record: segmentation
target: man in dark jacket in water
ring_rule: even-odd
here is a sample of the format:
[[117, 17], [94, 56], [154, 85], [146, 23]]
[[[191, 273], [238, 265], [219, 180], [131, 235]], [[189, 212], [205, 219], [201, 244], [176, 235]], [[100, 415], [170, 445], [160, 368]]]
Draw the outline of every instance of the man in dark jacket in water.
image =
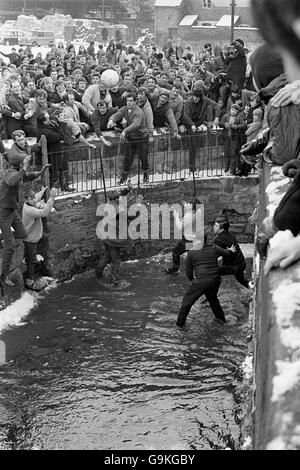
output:
[[233, 274], [236, 278], [239, 283], [245, 287], [249, 289], [249, 281], [245, 279], [244, 274], [246, 266], [246, 262], [243, 254], [237, 241], [235, 237], [229, 230], [230, 225], [227, 219], [223, 216], [216, 219], [214, 224], [213, 231], [216, 236], [214, 240], [214, 244], [218, 247], [225, 249], [234, 245], [236, 251], [228, 250], [228, 252], [223, 258], [223, 265], [220, 267], [219, 272], [221, 276]]
[[[133, 245], [133, 241], [128, 237], [127, 228], [127, 222], [135, 218], [136, 216], [132, 217], [127, 214], [127, 206], [120, 200], [120, 196], [126, 196], [131, 190], [131, 186], [118, 191], [111, 192], [109, 195], [109, 200], [105, 209], [105, 214], [96, 214], [99, 215], [104, 215], [104, 219], [100, 221], [97, 227], [97, 236], [103, 240], [105, 249], [103, 254], [99, 260], [96, 270], [96, 277], [101, 278], [105, 267], [110, 263], [112, 264], [111, 275], [111, 282], [116, 285], [120, 283], [119, 274], [121, 259], [120, 249], [129, 248]], [[123, 237], [125, 231], [127, 236]], [[126, 223], [126, 228], [123, 224]]]
[[219, 272], [218, 257], [229, 254], [230, 250], [225, 250], [214, 245], [207, 244], [207, 235], [204, 234], [204, 247], [200, 241], [196, 242], [193, 248], [189, 251], [186, 262], [186, 272], [188, 279], [193, 282], [190, 287], [185, 293], [176, 323], [178, 327], [183, 327], [193, 304], [204, 294], [212, 310], [217, 321], [222, 324], [226, 323], [225, 315], [217, 297], [218, 292], [221, 282], [221, 278]]

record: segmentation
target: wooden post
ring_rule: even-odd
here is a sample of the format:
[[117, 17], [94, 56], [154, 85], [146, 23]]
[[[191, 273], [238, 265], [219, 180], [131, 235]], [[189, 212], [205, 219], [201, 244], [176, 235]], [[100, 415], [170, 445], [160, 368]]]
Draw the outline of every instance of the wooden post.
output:
[[231, 42], [235, 41], [234, 40], [234, 27], [235, 23], [234, 21], [235, 13], [235, 9], [236, 5], [235, 0], [232, 0], [231, 7]]

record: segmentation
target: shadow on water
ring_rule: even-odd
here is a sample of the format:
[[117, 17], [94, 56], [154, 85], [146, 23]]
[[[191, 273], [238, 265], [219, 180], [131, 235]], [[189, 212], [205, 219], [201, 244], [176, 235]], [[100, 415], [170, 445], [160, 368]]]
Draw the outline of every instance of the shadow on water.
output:
[[240, 429], [235, 396], [242, 379], [241, 366], [247, 351], [245, 330], [248, 318], [248, 293], [230, 277], [224, 278], [220, 291], [220, 301], [230, 323], [224, 327], [215, 323], [208, 305], [199, 302], [193, 307], [184, 329], [177, 328], [175, 323], [182, 296], [188, 284], [184, 274], [168, 277], [161, 271], [166, 258], [157, 257], [122, 265], [122, 276], [129, 281], [125, 287], [113, 288], [94, 278], [93, 273], [86, 273], [46, 294], [21, 326], [7, 332], [2, 336], [7, 346], [7, 363], [0, 368], [0, 448], [5, 449], [183, 449], [235, 449], [239, 447]]

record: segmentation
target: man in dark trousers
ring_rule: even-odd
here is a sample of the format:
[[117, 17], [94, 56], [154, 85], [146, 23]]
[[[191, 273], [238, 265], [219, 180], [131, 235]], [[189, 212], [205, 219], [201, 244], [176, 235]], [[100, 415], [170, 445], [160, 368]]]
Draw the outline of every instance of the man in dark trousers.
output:
[[229, 250], [227, 254], [223, 258], [223, 264], [220, 268], [220, 276], [233, 274], [239, 283], [245, 287], [249, 289], [249, 281], [245, 279], [244, 272], [246, 268], [246, 262], [244, 256], [236, 239], [234, 235], [229, 231], [230, 225], [226, 217], [223, 216], [216, 219], [214, 224], [213, 231], [216, 236], [214, 240], [214, 244], [218, 247], [225, 249], [234, 245], [236, 251]]
[[[0, 228], [2, 233], [4, 250], [3, 254], [1, 275], [0, 276], [0, 282], [1, 288], [4, 286], [13, 288], [14, 284], [8, 277], [10, 270], [10, 265], [16, 246], [15, 239], [25, 239], [27, 234], [21, 218], [18, 212], [19, 190], [23, 181], [31, 181], [43, 175], [49, 165], [44, 166], [40, 171], [29, 172], [31, 157], [30, 155], [25, 156], [20, 154], [12, 154], [8, 156], [9, 167], [4, 173], [0, 183]], [[11, 227], [15, 230], [12, 232]]]
[[[124, 229], [124, 225], [121, 229], [120, 225], [126, 223], [126, 231], [127, 229], [127, 222], [135, 218], [125, 213], [127, 208], [120, 199], [120, 196], [127, 196], [131, 190], [131, 186], [118, 191], [111, 192], [108, 197], [108, 202], [107, 213], [105, 214], [105, 218], [100, 221], [97, 227], [97, 234], [100, 239], [102, 239], [103, 235], [106, 235], [103, 239], [104, 245], [104, 252], [100, 259], [96, 268], [96, 276], [101, 279], [105, 267], [110, 263], [112, 264], [111, 275], [111, 282], [116, 285], [118, 285], [120, 281], [119, 274], [121, 262], [121, 255], [120, 250], [132, 247], [133, 243], [129, 236], [124, 238], [120, 237], [120, 233]], [[108, 232], [106, 233], [106, 226], [108, 226]], [[114, 211], [110, 211], [113, 207]], [[124, 216], [126, 217], [124, 221]]]
[[204, 236], [204, 245], [199, 241], [196, 242], [193, 248], [189, 251], [186, 262], [186, 274], [188, 278], [192, 283], [190, 287], [185, 293], [176, 323], [180, 328], [185, 325], [186, 319], [194, 303], [204, 294], [210, 306], [217, 321], [222, 324], [226, 323], [225, 315], [217, 297], [218, 292], [221, 282], [221, 278], [219, 272], [218, 257], [224, 255], [226, 251], [216, 246], [207, 244], [207, 233]]
[[148, 182], [148, 171], [149, 165], [148, 161], [149, 141], [149, 133], [146, 126], [144, 113], [142, 109], [140, 109], [136, 103], [136, 95], [133, 93], [128, 93], [126, 97], [126, 106], [123, 107], [110, 117], [107, 125], [107, 129], [114, 128], [116, 121], [121, 121], [121, 124], [124, 128], [120, 136], [120, 141], [124, 143], [126, 139], [125, 152], [125, 159], [122, 173], [118, 184], [123, 184], [127, 180], [131, 168], [134, 155], [136, 154], [140, 157], [143, 173], [143, 181], [144, 183]]

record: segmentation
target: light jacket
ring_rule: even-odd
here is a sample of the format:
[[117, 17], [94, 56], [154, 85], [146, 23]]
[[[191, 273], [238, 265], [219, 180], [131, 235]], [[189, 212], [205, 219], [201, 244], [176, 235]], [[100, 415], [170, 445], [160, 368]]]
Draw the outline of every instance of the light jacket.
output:
[[124, 118], [127, 122], [127, 126], [124, 130], [125, 134], [130, 137], [130, 139], [136, 140], [145, 138], [149, 135], [148, 132], [145, 121], [145, 116], [143, 111], [136, 104], [129, 113], [127, 106], [122, 107], [118, 112], [112, 115], [110, 119], [116, 122]]
[[100, 94], [100, 90], [98, 84], [94, 84], [96, 85], [90, 85], [85, 91], [82, 97], [82, 103], [88, 110], [93, 112], [97, 107], [97, 105], [102, 98], [105, 103], [106, 103], [107, 107], [112, 107], [112, 102], [111, 95], [107, 92], [105, 97], [103, 99]]
[[28, 204], [26, 201], [24, 204], [22, 214], [22, 221], [24, 225], [27, 234], [27, 238], [24, 240], [25, 242], [36, 243], [42, 238], [43, 231], [43, 227], [41, 218], [49, 215], [54, 204], [54, 198], [50, 197], [47, 202], [42, 208], [38, 208]]

